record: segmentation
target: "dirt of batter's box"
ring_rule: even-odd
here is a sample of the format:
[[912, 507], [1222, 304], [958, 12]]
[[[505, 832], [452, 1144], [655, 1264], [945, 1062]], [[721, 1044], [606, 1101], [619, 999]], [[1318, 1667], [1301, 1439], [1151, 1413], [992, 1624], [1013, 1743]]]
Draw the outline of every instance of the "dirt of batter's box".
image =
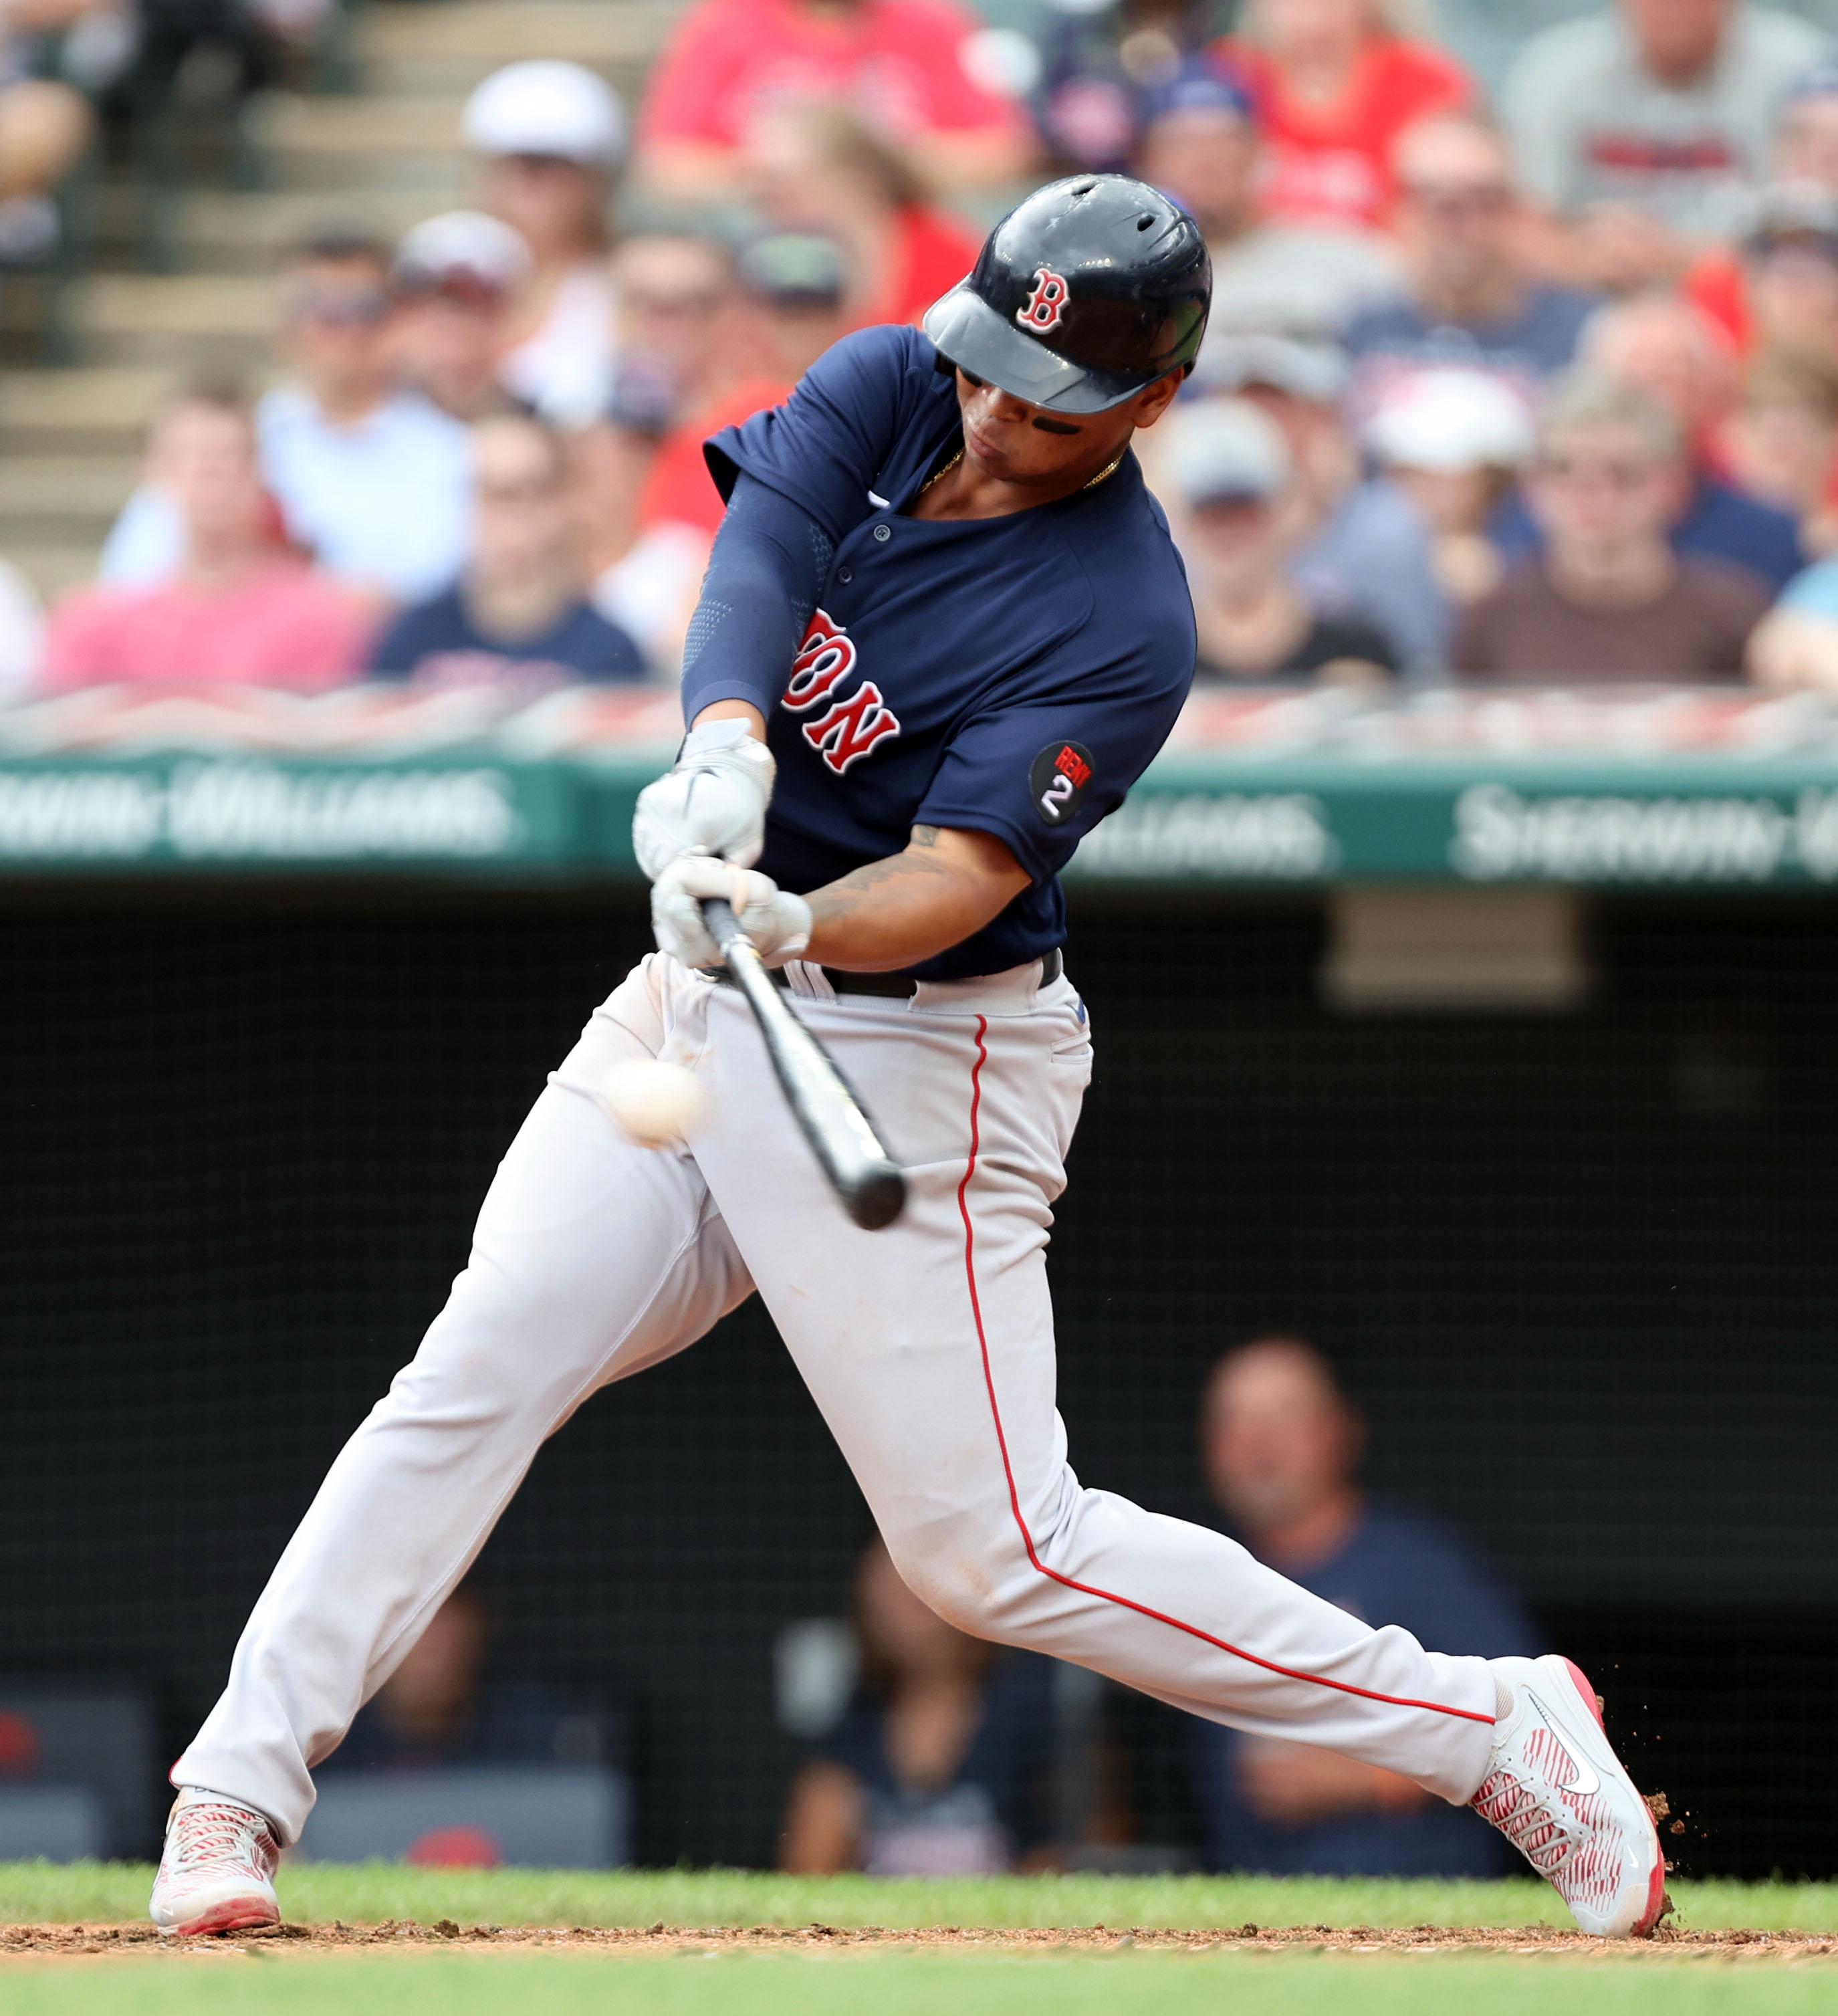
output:
[[247, 1955], [266, 1958], [364, 1947], [598, 1952], [610, 1956], [759, 1950], [907, 1950], [1033, 1953], [1296, 1951], [1366, 1954], [1480, 1952], [1621, 1958], [1838, 1960], [1838, 1935], [1755, 1930], [1696, 1931], [1665, 1928], [1646, 1942], [1607, 1942], [1554, 1928], [1460, 1928], [1425, 1925], [1411, 1928], [1244, 1926], [1195, 1931], [1095, 1927], [1062, 1929], [841, 1928], [814, 1923], [797, 1928], [538, 1928], [458, 1924], [445, 1918], [432, 1924], [391, 1921], [375, 1925], [293, 1924], [203, 1939], [162, 1939], [148, 1924], [0, 1926], [0, 1965], [9, 1959], [72, 1958], [156, 1951], [175, 1957]]

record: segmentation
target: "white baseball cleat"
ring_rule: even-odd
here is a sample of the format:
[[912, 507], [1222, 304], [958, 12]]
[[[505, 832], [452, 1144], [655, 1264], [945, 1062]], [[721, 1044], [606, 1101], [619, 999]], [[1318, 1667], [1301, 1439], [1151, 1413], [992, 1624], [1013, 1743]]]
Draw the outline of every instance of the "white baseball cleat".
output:
[[149, 1914], [163, 1935], [187, 1935], [219, 1934], [277, 1924], [281, 1913], [273, 1881], [279, 1856], [279, 1842], [271, 1823], [260, 1813], [214, 1792], [183, 1787], [169, 1816], [163, 1856], [152, 1894]]
[[1605, 1937], [1646, 1936], [1666, 1909], [1664, 1859], [1653, 1816], [1607, 1741], [1595, 1694], [1586, 1676], [1570, 1661], [1556, 1654], [1537, 1658], [1499, 1658], [1487, 1662], [1503, 1696], [1510, 1695], [1511, 1706], [1498, 1723], [1486, 1777], [1471, 1803], [1554, 1885], [1584, 1931]]

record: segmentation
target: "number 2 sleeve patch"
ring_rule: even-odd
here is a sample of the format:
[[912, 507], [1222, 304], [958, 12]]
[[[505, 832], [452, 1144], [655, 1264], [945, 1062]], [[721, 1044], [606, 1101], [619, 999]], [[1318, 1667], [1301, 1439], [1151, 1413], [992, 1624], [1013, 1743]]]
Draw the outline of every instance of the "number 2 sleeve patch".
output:
[[1048, 829], [1061, 830], [1077, 809], [1095, 772], [1091, 751], [1081, 743], [1069, 740], [1049, 743], [1034, 759], [1029, 772], [1029, 791], [1035, 815]]

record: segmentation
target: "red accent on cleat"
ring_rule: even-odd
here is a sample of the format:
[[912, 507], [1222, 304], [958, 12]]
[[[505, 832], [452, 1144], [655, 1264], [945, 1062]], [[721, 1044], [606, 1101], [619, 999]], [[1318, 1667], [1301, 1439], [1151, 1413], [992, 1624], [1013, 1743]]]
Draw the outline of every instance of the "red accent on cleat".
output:
[[220, 1935], [234, 1931], [267, 1927], [279, 1923], [280, 1911], [260, 1898], [232, 1899], [209, 1910], [197, 1919], [171, 1928], [171, 1935], [184, 1937]]

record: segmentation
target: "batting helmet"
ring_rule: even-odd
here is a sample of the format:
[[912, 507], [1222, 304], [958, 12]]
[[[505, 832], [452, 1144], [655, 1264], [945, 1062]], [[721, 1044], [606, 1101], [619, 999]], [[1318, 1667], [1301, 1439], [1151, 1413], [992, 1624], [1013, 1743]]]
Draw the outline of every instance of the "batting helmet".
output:
[[1119, 174], [1083, 174], [1048, 185], [1022, 202], [991, 232], [969, 277], [931, 307], [922, 326], [945, 361], [1028, 403], [1068, 414], [1095, 414], [1118, 405], [1171, 371], [1190, 369], [1203, 333], [1210, 297], [1210, 263], [1200, 227], [1184, 210], [1144, 182]]

